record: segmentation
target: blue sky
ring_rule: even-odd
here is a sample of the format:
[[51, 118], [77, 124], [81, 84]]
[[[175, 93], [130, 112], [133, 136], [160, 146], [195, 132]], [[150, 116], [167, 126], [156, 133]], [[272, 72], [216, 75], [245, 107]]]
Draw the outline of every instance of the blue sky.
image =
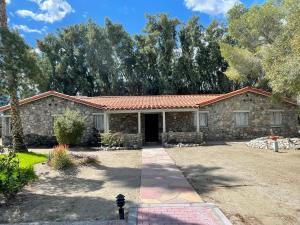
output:
[[[9, 19], [9, 25], [19, 30], [19, 31], [30, 45], [35, 46], [36, 40], [41, 39], [49, 32], [53, 32], [62, 27], [87, 21], [88, 19], [92, 19], [102, 26], [105, 17], [111, 18], [113, 22], [122, 24], [127, 31], [132, 34], [141, 33], [145, 23], [145, 14], [168, 13], [170, 16], [179, 18], [183, 22], [187, 21], [189, 17], [195, 15], [199, 16], [202, 24], [206, 27], [212, 19], [224, 20], [226, 13], [238, 0], [6, 0]], [[265, 0], [239, 0], [249, 7], [254, 4], [261, 4]]]

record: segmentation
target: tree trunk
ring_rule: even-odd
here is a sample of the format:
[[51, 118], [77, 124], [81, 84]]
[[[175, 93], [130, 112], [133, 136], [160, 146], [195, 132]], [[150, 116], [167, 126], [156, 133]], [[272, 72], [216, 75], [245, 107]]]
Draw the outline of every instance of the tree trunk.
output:
[[6, 7], [6, 0], [0, 0], [0, 27], [5, 28], [7, 28], [7, 22]]
[[[24, 142], [24, 138], [22, 124], [19, 109], [19, 103], [17, 95], [17, 83], [15, 79], [13, 74], [11, 74], [11, 78], [9, 82], [9, 89], [11, 108], [11, 114], [12, 132], [12, 136], [13, 148], [15, 152], [28, 152], [28, 150]], [[7, 23], [6, 4], [6, 0], [0, 0], [0, 27], [6, 29], [8, 29]], [[7, 70], [6, 73], [8, 72]]]
[[24, 137], [22, 124], [19, 109], [19, 100], [18, 102], [17, 92], [16, 88], [10, 88], [10, 93], [11, 113], [12, 132], [13, 148], [16, 153], [17, 152], [28, 152], [28, 150], [24, 142]]

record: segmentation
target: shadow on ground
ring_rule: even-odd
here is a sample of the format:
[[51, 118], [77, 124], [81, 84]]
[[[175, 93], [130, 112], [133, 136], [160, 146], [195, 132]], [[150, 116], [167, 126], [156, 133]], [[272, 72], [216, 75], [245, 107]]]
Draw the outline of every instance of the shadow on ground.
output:
[[[118, 209], [115, 202], [99, 197], [77, 196], [62, 196], [44, 195], [28, 193], [24, 192], [18, 196], [16, 200], [9, 206], [0, 205], [0, 223], [32, 222], [41, 221], [48, 221], [52, 222], [61, 221], [91, 220], [113, 220], [118, 219]], [[131, 202], [127, 202], [129, 205]]]

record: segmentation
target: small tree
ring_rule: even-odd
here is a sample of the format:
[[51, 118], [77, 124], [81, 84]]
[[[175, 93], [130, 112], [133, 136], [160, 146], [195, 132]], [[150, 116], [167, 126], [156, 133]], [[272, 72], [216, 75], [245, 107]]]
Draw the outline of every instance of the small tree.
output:
[[67, 109], [64, 114], [57, 117], [56, 118], [54, 122], [54, 132], [57, 140], [59, 144], [74, 145], [78, 143], [83, 134], [85, 127], [85, 122], [84, 118], [80, 116], [78, 112]]

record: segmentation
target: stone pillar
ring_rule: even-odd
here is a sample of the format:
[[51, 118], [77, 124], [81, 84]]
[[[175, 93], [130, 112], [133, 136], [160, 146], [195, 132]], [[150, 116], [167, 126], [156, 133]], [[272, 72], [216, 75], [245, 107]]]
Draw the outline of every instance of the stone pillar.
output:
[[163, 133], [166, 133], [166, 115], [165, 111], [162, 112], [163, 120]]
[[200, 126], [199, 121], [200, 123], [199, 119], [200, 120], [199, 116], [199, 112], [198, 111], [194, 112], [196, 113], [196, 124], [197, 122], [196, 127], [196, 132], [200, 132]]
[[141, 131], [141, 114], [142, 113], [138, 112], [138, 134], [139, 134], [143, 133]]
[[106, 113], [104, 113], [104, 132], [107, 133], [109, 132], [109, 127], [108, 114]]

